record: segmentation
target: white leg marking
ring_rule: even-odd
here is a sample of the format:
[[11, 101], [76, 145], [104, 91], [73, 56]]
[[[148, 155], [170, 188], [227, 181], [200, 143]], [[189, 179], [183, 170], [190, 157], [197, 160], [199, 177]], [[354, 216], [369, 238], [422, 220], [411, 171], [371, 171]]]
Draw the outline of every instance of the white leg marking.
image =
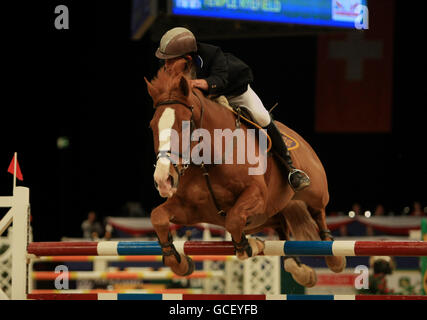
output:
[[[170, 151], [171, 147], [171, 131], [175, 121], [175, 110], [171, 108], [166, 108], [162, 114], [159, 121], [158, 125], [159, 133], [159, 151]], [[169, 176], [169, 172], [170, 166], [171, 161], [166, 158], [159, 158], [156, 165], [156, 169], [154, 173], [154, 178], [157, 183], [163, 182], [167, 180]]]

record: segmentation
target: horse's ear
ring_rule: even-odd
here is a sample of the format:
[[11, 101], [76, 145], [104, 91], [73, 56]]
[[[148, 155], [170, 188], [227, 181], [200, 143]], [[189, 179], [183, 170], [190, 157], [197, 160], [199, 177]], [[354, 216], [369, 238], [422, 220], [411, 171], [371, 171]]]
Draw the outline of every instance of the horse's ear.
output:
[[189, 64], [191, 60], [190, 58], [190, 60], [182, 58], [181, 58], [174, 63], [172, 67], [173, 72], [175, 75], [179, 75], [177, 74], [188, 72], [189, 68]]
[[179, 83], [179, 87], [182, 93], [187, 97], [189, 96], [190, 91], [190, 87], [187, 79], [183, 76], [181, 76]]
[[150, 96], [153, 98], [153, 97], [158, 95], [158, 89], [157, 89], [151, 84], [152, 83], [148, 81], [146, 77], [144, 77], [144, 79], [147, 85], [147, 89]]

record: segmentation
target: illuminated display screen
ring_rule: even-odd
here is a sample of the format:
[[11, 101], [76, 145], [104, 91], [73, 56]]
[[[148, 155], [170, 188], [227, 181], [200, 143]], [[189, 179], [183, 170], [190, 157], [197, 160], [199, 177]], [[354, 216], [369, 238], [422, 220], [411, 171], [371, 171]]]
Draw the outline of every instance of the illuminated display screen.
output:
[[306, 25], [353, 28], [357, 19], [361, 20], [361, 6], [367, 6], [367, 0], [172, 0], [171, 7], [172, 14], [202, 17], [221, 18], [241, 20], [246, 20], [270, 22], [300, 24]]

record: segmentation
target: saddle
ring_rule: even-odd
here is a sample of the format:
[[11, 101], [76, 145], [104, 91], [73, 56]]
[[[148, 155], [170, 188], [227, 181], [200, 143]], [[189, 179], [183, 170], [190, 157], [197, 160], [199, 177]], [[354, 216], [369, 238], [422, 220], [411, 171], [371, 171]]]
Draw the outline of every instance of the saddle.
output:
[[258, 129], [259, 129], [255, 124], [256, 122], [251, 112], [245, 106], [241, 106], [233, 104], [229, 104], [228, 99], [224, 96], [222, 95], [212, 100], [222, 105], [234, 113], [236, 117], [236, 121], [240, 121], [240, 119], [243, 119], [247, 124], [253, 128]]
[[[236, 118], [236, 127], [239, 127], [240, 121], [242, 120], [249, 126], [254, 129], [259, 130], [261, 126], [257, 122], [253, 116], [251, 111], [245, 106], [241, 106], [233, 104], [229, 104], [228, 99], [224, 96], [218, 96], [212, 100], [220, 104], [228, 109], [235, 114]], [[288, 150], [290, 151], [298, 148], [299, 144], [297, 140], [283, 132], [283, 129], [279, 128], [280, 132]], [[270, 151], [269, 154], [270, 156]]]

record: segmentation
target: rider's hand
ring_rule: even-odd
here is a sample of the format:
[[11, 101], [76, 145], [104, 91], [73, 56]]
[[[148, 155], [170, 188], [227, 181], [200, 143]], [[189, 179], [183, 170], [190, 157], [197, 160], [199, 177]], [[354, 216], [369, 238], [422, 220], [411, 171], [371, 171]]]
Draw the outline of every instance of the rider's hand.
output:
[[190, 80], [190, 83], [192, 87], [196, 87], [206, 91], [208, 91], [208, 84], [206, 80], [204, 79], [197, 79], [193, 80]]

